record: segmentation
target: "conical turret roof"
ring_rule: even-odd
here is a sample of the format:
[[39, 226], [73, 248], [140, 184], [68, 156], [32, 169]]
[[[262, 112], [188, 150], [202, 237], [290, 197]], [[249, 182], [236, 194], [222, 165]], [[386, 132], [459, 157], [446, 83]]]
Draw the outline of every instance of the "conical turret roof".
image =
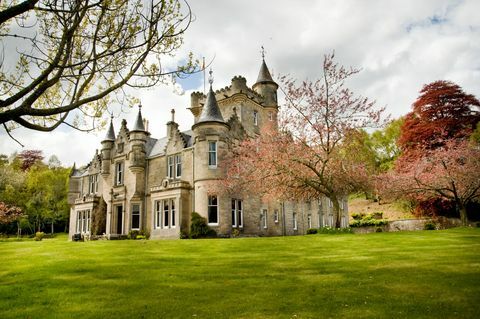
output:
[[145, 129], [142, 116], [141, 113], [141, 105], [139, 105], [139, 110], [137, 116], [136, 121], [132, 130], [133, 131], [145, 131]]
[[264, 59], [262, 59], [262, 63], [257, 80], [255, 84], [259, 83], [270, 82], [275, 83], [273, 80], [269, 70], [266, 64]]
[[212, 85], [210, 85], [210, 88], [206, 98], [206, 102], [203, 108], [198, 121], [197, 120], [197, 124], [203, 122], [216, 122], [225, 123], [217, 102], [215, 95], [214, 91], [213, 93]]
[[104, 141], [115, 141], [115, 136], [113, 124], [113, 118], [112, 116], [109, 128], [106, 135], [104, 139]]

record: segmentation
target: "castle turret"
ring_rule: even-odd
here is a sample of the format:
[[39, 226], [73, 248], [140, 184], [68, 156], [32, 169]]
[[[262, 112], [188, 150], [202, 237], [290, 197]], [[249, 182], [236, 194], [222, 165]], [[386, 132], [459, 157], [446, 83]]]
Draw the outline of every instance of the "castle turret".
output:
[[130, 170], [133, 172], [139, 172], [144, 170], [145, 166], [146, 153], [145, 146], [147, 140], [148, 132], [145, 130], [144, 123], [141, 112], [141, 105], [139, 105], [139, 109], [135, 123], [133, 128], [130, 132], [129, 139], [131, 143], [130, 164]]
[[112, 151], [114, 144], [115, 140], [115, 136], [113, 124], [113, 117], [112, 115], [109, 128], [106, 135], [104, 139], [101, 143], [102, 147], [101, 151], [102, 161], [101, 174], [105, 177], [109, 175], [110, 171], [110, 163], [112, 156]]
[[254, 91], [261, 95], [264, 99], [263, 105], [267, 107], [278, 107], [277, 94], [278, 84], [275, 82], [273, 80], [269, 70], [265, 62], [264, 55], [263, 46], [262, 49], [262, 62], [259, 73], [256, 83], [252, 87]]
[[196, 211], [201, 215], [205, 217], [210, 225], [216, 228], [217, 232], [222, 233], [228, 232], [231, 227], [231, 223], [225, 218], [219, 218], [218, 214], [209, 214], [207, 207], [209, 203], [213, 205], [220, 202], [219, 211], [227, 211], [227, 208], [223, 206], [229, 203], [226, 199], [221, 197], [221, 194], [210, 194], [209, 190], [213, 184], [217, 183], [222, 176], [222, 170], [218, 168], [227, 149], [228, 139], [229, 125], [225, 122], [216, 100], [215, 94], [212, 88], [213, 79], [210, 72], [210, 88], [203, 108], [197, 122], [192, 126], [194, 138], [194, 182]]

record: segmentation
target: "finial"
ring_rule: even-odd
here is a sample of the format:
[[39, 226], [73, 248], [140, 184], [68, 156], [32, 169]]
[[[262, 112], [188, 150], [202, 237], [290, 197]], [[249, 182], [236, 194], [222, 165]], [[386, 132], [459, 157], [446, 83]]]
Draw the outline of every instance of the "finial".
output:
[[265, 55], [265, 50], [263, 44], [261, 47], [261, 52], [262, 58], [264, 61]]
[[211, 87], [212, 85], [214, 80], [213, 76], [213, 72], [211, 68], [210, 69], [209, 74], [209, 78], [208, 80], [210, 84]]
[[139, 110], [140, 112], [142, 107], [141, 103], [138, 105]]
[[171, 109], [171, 122], [174, 122], [175, 110], [173, 109]]

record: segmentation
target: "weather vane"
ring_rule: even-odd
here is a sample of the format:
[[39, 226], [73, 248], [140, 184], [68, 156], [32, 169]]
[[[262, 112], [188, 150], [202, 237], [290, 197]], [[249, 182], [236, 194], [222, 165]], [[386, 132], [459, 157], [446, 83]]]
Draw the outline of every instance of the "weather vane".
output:
[[263, 44], [261, 47], [261, 51], [262, 59], [266, 58], [265, 57], [265, 50]]
[[209, 74], [209, 78], [208, 80], [210, 84], [211, 85], [212, 85], [214, 80], [213, 76], [213, 72], [211, 68], [210, 69]]

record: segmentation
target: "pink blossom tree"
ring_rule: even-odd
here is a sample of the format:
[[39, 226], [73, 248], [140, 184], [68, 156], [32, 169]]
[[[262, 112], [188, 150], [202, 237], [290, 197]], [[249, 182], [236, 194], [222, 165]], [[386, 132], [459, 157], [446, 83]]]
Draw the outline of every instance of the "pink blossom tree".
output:
[[377, 109], [375, 103], [363, 97], [355, 95], [344, 83], [347, 79], [360, 71], [356, 69], [343, 67], [334, 61], [334, 54], [325, 55], [323, 63], [323, 75], [320, 79], [312, 81], [307, 80], [300, 82], [286, 75], [280, 78], [281, 86], [286, 98], [286, 103], [281, 109], [278, 128], [274, 125], [264, 127], [260, 135], [243, 141], [225, 162], [226, 176], [222, 187], [231, 193], [248, 192], [289, 200], [307, 200], [325, 195], [333, 202], [336, 227], [340, 227], [341, 218], [339, 200], [351, 192], [366, 187], [369, 181], [366, 166], [352, 156], [352, 146], [347, 152], [344, 146], [345, 137], [363, 128], [380, 126], [383, 122], [381, 115], [383, 108]]
[[395, 199], [409, 197], [416, 200], [425, 200], [438, 197], [453, 201], [458, 209], [463, 226], [467, 224], [467, 213], [466, 208], [469, 203], [480, 199], [480, 150], [478, 145], [473, 145], [466, 141], [449, 140], [445, 142], [445, 146], [437, 149], [425, 151], [424, 156], [403, 164], [402, 168], [385, 174], [380, 177], [378, 186], [383, 196]]

